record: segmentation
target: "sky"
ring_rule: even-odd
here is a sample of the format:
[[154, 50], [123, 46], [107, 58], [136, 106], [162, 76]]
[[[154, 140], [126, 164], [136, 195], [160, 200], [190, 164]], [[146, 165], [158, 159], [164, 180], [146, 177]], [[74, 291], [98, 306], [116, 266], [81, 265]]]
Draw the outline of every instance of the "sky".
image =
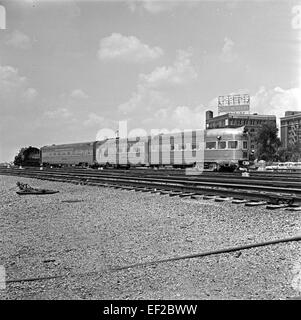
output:
[[101, 139], [105, 132], [114, 134], [121, 124], [127, 127], [128, 132], [152, 132], [160, 130], [204, 129], [205, 110], [212, 110], [217, 116], [217, 98], [221, 95], [248, 93], [251, 98], [251, 113], [275, 114], [279, 120], [287, 110], [301, 110], [301, 1], [145, 1], [92, 1], [0, 0], [0, 162], [12, 161], [20, 148], [31, 145], [38, 147], [51, 144], [91, 141]]

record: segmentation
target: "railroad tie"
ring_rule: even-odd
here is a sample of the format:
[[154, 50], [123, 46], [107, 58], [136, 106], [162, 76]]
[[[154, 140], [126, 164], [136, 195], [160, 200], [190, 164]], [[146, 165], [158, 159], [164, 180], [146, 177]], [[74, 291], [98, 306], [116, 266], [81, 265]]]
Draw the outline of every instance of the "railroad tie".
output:
[[245, 206], [251, 207], [256, 206], [266, 205], [268, 203], [265, 201], [252, 201], [254, 202], [249, 202], [245, 203]]
[[203, 196], [204, 201], [205, 200], [209, 200], [217, 198], [217, 196], [215, 195], [207, 195]]
[[160, 195], [167, 195], [171, 192], [166, 190], [162, 190], [158, 193], [160, 193]]
[[183, 192], [177, 191], [171, 191], [169, 194], [170, 197], [173, 197], [178, 196]]
[[203, 198], [203, 195], [202, 195], [194, 194], [196, 195], [192, 195], [191, 198], [191, 199], [200, 200]]
[[179, 194], [179, 197], [183, 198], [186, 197], [190, 197], [195, 195], [195, 193], [183, 193]]
[[231, 200], [233, 198], [229, 197], [217, 197], [213, 200], [217, 202], [222, 202]]
[[301, 206], [299, 207], [289, 207], [284, 210], [291, 211], [301, 211]]
[[267, 205], [266, 208], [266, 209], [273, 210], [283, 208], [289, 207], [291, 205], [287, 204], [277, 204], [279, 205], [275, 204], [269, 204], [271, 205]]
[[240, 204], [247, 203], [250, 201], [246, 199], [234, 199], [233, 198], [232, 203], [236, 204]]

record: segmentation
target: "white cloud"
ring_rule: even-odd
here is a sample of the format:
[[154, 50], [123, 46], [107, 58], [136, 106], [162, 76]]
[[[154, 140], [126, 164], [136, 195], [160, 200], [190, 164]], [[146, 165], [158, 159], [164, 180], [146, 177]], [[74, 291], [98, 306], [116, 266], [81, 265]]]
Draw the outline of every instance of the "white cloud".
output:
[[28, 88], [24, 93], [24, 97], [27, 99], [32, 100], [36, 98], [38, 94], [37, 90], [33, 88]]
[[79, 89], [76, 89], [72, 91], [70, 95], [71, 98], [76, 99], [87, 99], [89, 97], [83, 90]]
[[98, 52], [98, 56], [100, 60], [117, 60], [129, 62], [136, 62], [140, 63], [156, 59], [163, 55], [163, 51], [160, 47], [155, 47], [151, 48], [146, 44], [142, 43], [139, 39], [133, 36], [124, 36], [118, 33], [113, 33], [111, 36], [104, 38], [100, 41], [100, 47]]
[[173, 65], [166, 67], [167, 66], [158, 67], [152, 72], [149, 74], [144, 74], [140, 75], [140, 80], [145, 86], [156, 89], [163, 88], [170, 86], [177, 86], [186, 84], [198, 77], [198, 75], [195, 69], [192, 65], [190, 59], [192, 54], [188, 51], [179, 50], [175, 61]]
[[131, 11], [134, 12], [138, 10], [144, 10], [152, 14], [157, 14], [163, 12], [167, 12], [172, 10], [177, 7], [182, 5], [186, 7], [191, 7], [196, 5], [202, 0], [186, 1], [164, 0], [131, 0], [127, 1], [128, 6]]
[[20, 76], [18, 69], [8, 65], [4, 66], [0, 66], [0, 102], [2, 111], [6, 110], [7, 112], [11, 111], [15, 108], [19, 107], [30, 100], [31, 102], [37, 95], [37, 90], [33, 88], [29, 87], [29, 83], [28, 79], [24, 76]]
[[2, 93], [9, 92], [17, 88], [21, 87], [25, 85], [27, 81], [27, 78], [19, 75], [18, 69], [15, 68], [11, 66], [1, 66], [0, 64], [0, 88]]
[[158, 128], [165, 128], [176, 131], [182, 130], [201, 129], [205, 126], [204, 120], [205, 106], [201, 105], [195, 107], [183, 106], [175, 106], [177, 107], [171, 106], [157, 110], [151, 117], [147, 118], [144, 122], [153, 127]]
[[119, 105], [118, 108], [119, 111], [127, 114], [138, 110], [139, 113], [145, 113], [150, 112], [159, 108], [164, 108], [170, 104], [170, 100], [161, 93], [150, 89], [145, 87], [141, 85], [138, 85], [137, 90], [132, 95], [129, 101]]
[[31, 48], [32, 44], [32, 42], [29, 36], [17, 30], [15, 30], [7, 37], [6, 44], [8, 45], [16, 48], [27, 49]]
[[72, 113], [66, 108], [57, 108], [57, 109], [46, 111], [44, 114], [44, 116], [50, 119], [70, 119], [72, 115]]
[[220, 55], [220, 58], [223, 62], [230, 63], [236, 60], [238, 56], [234, 49], [235, 44], [234, 41], [229, 38], [225, 37], [227, 38], [224, 38], [224, 45], [222, 49], [222, 51]]
[[172, 89], [186, 85], [197, 78], [197, 73], [190, 61], [191, 53], [187, 51], [179, 50], [173, 66], [167, 66], [157, 67], [154, 71], [149, 74], [140, 74], [137, 88], [128, 101], [119, 105], [118, 108], [119, 111], [127, 114], [135, 111], [140, 113], [155, 112], [155, 110], [167, 108], [172, 104], [170, 99], [167, 93], [167, 89]]
[[85, 120], [84, 123], [85, 126], [93, 126], [95, 125], [100, 126], [104, 124], [105, 118], [102, 117], [94, 113], [89, 113], [88, 117], [89, 118]]
[[251, 98], [251, 104], [252, 112], [256, 112], [260, 114], [269, 114], [277, 116], [278, 122], [280, 117], [284, 117], [285, 111], [294, 110], [301, 111], [301, 88], [296, 87], [296, 88], [283, 89], [279, 87], [276, 87], [272, 89], [266, 89], [263, 85]]

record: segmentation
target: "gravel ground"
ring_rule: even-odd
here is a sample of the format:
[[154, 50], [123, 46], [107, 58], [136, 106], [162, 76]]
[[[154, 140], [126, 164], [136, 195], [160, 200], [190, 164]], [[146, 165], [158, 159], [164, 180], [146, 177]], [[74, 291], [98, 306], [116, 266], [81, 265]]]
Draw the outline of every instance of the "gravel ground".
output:
[[[6, 289], [0, 290], [0, 299], [287, 299], [299, 297], [301, 290], [301, 242], [292, 242], [245, 250], [239, 252], [163, 263], [149, 266], [143, 266], [111, 272], [113, 267], [218, 249], [233, 246], [299, 235], [301, 228], [300, 212], [290, 212], [282, 209], [273, 211], [260, 207], [253, 208], [229, 203], [217, 203], [211, 200], [196, 200], [119, 190], [15, 177], [0, 176], [0, 207], [1, 249], [0, 264], [5, 266], [8, 280], [66, 274], [66, 277], [40, 281], [8, 283]], [[31, 195], [20, 196], [15, 193], [17, 180], [38, 187], [59, 190], [58, 194], [38, 196]], [[64, 200], [81, 200], [78, 202], [61, 202]], [[92, 274], [84, 273], [98, 271]]]

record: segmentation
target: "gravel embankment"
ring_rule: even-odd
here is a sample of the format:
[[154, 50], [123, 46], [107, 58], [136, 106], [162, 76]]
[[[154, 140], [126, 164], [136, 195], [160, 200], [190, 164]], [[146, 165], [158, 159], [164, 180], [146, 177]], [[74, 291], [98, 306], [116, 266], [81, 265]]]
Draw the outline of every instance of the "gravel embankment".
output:
[[[301, 289], [301, 242], [292, 242], [251, 249], [233, 253], [163, 263], [110, 272], [111, 268], [136, 263], [218, 249], [233, 246], [287, 237], [300, 234], [301, 226], [300, 212], [290, 212], [283, 209], [270, 211], [262, 207], [251, 208], [229, 203], [217, 203], [210, 200], [195, 200], [129, 191], [13, 177], [0, 176], [0, 232], [1, 250], [0, 263], [6, 267], [7, 280], [65, 274], [69, 277], [32, 282], [10, 283], [5, 290], [0, 290], [0, 299], [286, 299], [299, 296], [298, 279]], [[58, 194], [38, 196], [17, 196], [16, 181], [21, 181], [37, 187], [59, 190]], [[89, 275], [74, 275], [93, 271], [99, 272]], [[67, 203], [62, 200], [82, 200], [78, 202]]]

